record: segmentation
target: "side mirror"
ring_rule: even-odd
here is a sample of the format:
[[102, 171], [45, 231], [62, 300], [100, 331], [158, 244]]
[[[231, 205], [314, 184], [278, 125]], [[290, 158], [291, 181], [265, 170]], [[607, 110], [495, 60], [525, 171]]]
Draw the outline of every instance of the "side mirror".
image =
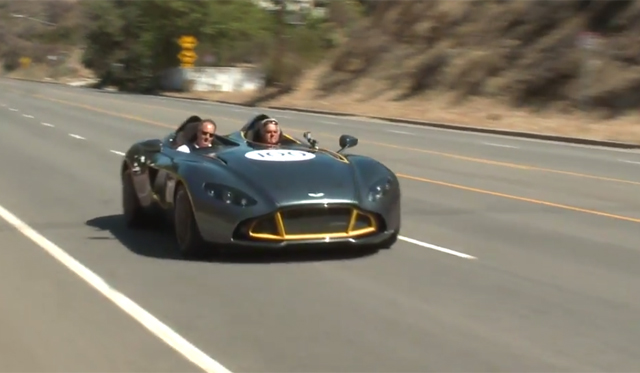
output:
[[152, 139], [154, 140], [148, 140], [142, 143], [142, 146], [145, 152], [152, 153], [158, 153], [162, 151], [162, 141], [157, 139]]
[[348, 148], [350, 148], [355, 147], [358, 143], [358, 138], [357, 138], [353, 136], [344, 134], [345, 135], [340, 136], [339, 141], [339, 145], [341, 149], [337, 152], [339, 153]]
[[313, 139], [310, 132], [306, 131], [303, 135], [305, 139], [312, 147], [316, 149], [318, 148], [318, 144], [317, 140]]

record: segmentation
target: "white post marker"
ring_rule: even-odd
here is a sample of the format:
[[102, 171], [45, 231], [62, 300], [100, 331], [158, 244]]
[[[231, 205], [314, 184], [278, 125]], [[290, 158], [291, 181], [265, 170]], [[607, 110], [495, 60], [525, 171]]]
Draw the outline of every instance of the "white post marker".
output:
[[588, 94], [589, 90], [592, 85], [592, 80], [594, 72], [594, 65], [597, 60], [594, 56], [602, 41], [602, 37], [598, 34], [593, 32], [583, 32], [578, 35], [577, 45], [582, 51], [582, 61], [579, 82], [582, 90], [579, 96], [580, 98], [580, 104], [585, 111], [588, 106]]

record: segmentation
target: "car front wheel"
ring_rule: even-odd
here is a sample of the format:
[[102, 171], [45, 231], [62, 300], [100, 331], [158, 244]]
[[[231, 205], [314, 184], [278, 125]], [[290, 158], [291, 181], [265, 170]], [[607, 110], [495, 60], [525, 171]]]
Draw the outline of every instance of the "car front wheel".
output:
[[206, 244], [201, 235], [197, 224], [188, 193], [184, 187], [180, 186], [176, 194], [175, 203], [175, 211], [174, 224], [175, 234], [179, 251], [182, 256], [188, 258], [199, 256], [202, 254]]
[[131, 228], [139, 228], [145, 226], [147, 222], [144, 210], [141, 205], [133, 184], [133, 180], [130, 169], [127, 169], [122, 176], [122, 205], [124, 218], [127, 226]]

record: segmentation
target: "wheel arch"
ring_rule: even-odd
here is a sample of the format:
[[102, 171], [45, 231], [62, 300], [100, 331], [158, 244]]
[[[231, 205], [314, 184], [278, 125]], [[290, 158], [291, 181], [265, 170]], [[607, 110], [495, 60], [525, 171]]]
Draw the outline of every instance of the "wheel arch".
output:
[[178, 179], [177, 178], [175, 187], [173, 193], [173, 207], [175, 210], [175, 203], [177, 199], [178, 192], [182, 189], [184, 189], [190, 204], [192, 212], [196, 218], [195, 220], [197, 221], [196, 211], [191, 193], [187, 185], [184, 181], [185, 180]]
[[[176, 182], [175, 187], [173, 191], [173, 199], [171, 209], [175, 214], [176, 208], [176, 203], [178, 194], [181, 189], [184, 189], [188, 200], [196, 227], [199, 231], [200, 227], [200, 221], [199, 216], [196, 210], [191, 191], [189, 189], [188, 184], [184, 180], [178, 179]], [[175, 216], [173, 213], [171, 219], [174, 224], [176, 224], [175, 220]]]

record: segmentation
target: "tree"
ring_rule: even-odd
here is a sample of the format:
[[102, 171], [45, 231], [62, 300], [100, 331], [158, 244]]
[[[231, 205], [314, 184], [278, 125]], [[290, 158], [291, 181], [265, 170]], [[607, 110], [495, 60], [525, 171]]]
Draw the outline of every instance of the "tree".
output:
[[[146, 87], [150, 77], [154, 77], [166, 69], [178, 66], [177, 54], [181, 51], [176, 41], [183, 35], [195, 36], [203, 46], [214, 46], [223, 54], [234, 46], [264, 37], [270, 33], [271, 17], [249, 0], [221, 0], [211, 1], [195, 0], [97, 1], [85, 0], [83, 3], [87, 24], [85, 37], [87, 46], [83, 59], [84, 64], [95, 71], [98, 76], [121, 87]], [[112, 69], [114, 63], [124, 64], [123, 72], [116, 77]]]

